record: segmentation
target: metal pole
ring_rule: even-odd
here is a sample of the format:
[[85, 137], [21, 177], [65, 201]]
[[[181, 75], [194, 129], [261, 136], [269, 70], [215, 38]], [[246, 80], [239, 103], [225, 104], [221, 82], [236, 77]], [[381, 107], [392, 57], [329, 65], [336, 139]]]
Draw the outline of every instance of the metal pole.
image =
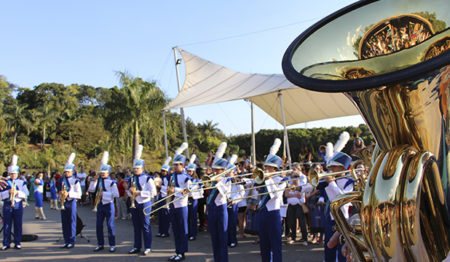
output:
[[167, 159], [169, 155], [168, 154], [168, 147], [167, 136], [166, 125], [165, 110], [163, 112], [163, 123], [164, 131], [164, 135], [165, 149], [166, 157]]
[[[176, 51], [176, 47], [173, 48], [174, 56], [176, 70], [178, 89], [179, 93], [181, 90], [181, 86], [179, 74], [178, 66], [181, 62], [181, 58], [180, 61], [177, 57]], [[180, 111], [180, 112], [182, 123], [182, 129], [184, 138], [184, 142], [188, 143], [187, 138], [186, 130], [186, 126], [184, 114], [184, 110], [181, 106]], [[190, 156], [189, 151], [189, 146], [186, 150], [187, 155], [188, 157]]]
[[253, 167], [256, 167], [256, 146], [255, 141], [254, 124], [254, 113], [253, 102], [251, 102], [251, 135], [252, 139], [251, 154], [251, 158]]
[[291, 158], [289, 144], [288, 135], [286, 126], [286, 122], [285, 118], [283, 105], [282, 100], [282, 95], [281, 91], [278, 92], [278, 96], [280, 103], [281, 115], [282, 115], [284, 131], [284, 140], [287, 153], [288, 161], [289, 166], [291, 166]]

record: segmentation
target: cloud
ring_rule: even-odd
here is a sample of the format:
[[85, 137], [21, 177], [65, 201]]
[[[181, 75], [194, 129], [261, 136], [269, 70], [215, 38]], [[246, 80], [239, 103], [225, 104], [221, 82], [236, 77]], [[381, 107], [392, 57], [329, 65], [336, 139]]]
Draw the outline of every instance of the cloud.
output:
[[347, 45], [350, 46], [351, 45], [350, 40], [351, 42], [351, 34], [352, 33], [348, 32], [346, 40], [347, 41]]

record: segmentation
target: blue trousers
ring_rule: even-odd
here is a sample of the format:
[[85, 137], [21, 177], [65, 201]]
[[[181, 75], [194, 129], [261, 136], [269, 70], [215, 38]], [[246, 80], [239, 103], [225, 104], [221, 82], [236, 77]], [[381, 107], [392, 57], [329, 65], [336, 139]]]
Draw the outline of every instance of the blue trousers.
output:
[[[162, 234], [169, 235], [170, 223], [170, 221], [169, 210], [165, 208], [161, 208], [158, 212], [158, 224], [159, 222], [158, 229], [158, 233]], [[164, 201], [162, 202], [157, 204], [157, 208], [162, 207], [160, 206], [166, 205], [166, 201]]]
[[130, 212], [132, 215], [132, 219], [134, 230], [134, 248], [141, 249], [142, 245], [142, 236], [144, 240], [144, 245], [145, 249], [151, 248], [152, 240], [152, 235], [150, 223], [150, 215], [145, 215], [144, 214], [144, 209], [147, 214], [151, 213], [151, 201], [141, 204], [135, 203], [136, 208], [130, 208]]
[[283, 232], [280, 213], [280, 210], [268, 211], [266, 207], [261, 207], [258, 211], [259, 228], [260, 244], [261, 262], [267, 262], [271, 261], [276, 262], [282, 262], [282, 232]]
[[66, 200], [64, 204], [65, 210], [61, 210], [62, 228], [64, 240], [65, 244], [70, 244], [74, 245], [75, 243], [76, 232], [77, 212], [76, 200]]
[[3, 211], [4, 231], [3, 246], [10, 246], [11, 242], [11, 234], [12, 224], [14, 221], [14, 245], [21, 245], [22, 232], [22, 228], [23, 206], [22, 201], [16, 202], [14, 207], [11, 207], [11, 202], [9, 199], [3, 201]]
[[233, 243], [237, 244], [238, 243], [237, 238], [237, 230], [236, 232], [237, 224], [238, 208], [238, 204], [235, 204], [228, 208], [228, 245], [232, 244]]
[[99, 203], [97, 209], [96, 230], [98, 245], [103, 247], [104, 243], [103, 224], [103, 223], [106, 217], [108, 232], [108, 237], [109, 245], [111, 246], [115, 246], [115, 224], [114, 220], [115, 216], [115, 211], [114, 202], [107, 204], [105, 204]]
[[41, 208], [42, 206], [43, 208], [43, 194], [41, 192], [37, 191], [34, 192], [35, 203], [35, 207]]
[[225, 204], [218, 206], [213, 202], [212, 202], [207, 205], [208, 219], [208, 225], [211, 236], [214, 258], [214, 262], [228, 262], [228, 245], [227, 247], [228, 239], [227, 241], [228, 235], [227, 231], [228, 227], [228, 219], [227, 204]]
[[170, 204], [170, 220], [172, 224], [173, 233], [175, 242], [175, 252], [178, 254], [183, 254], [188, 251], [188, 207], [175, 208], [173, 204]]
[[198, 209], [198, 200], [196, 199], [189, 198], [188, 213], [188, 236], [191, 237], [195, 237], [197, 236], [198, 228], [198, 223], [197, 219], [198, 217], [197, 213]]
[[326, 246], [328, 242], [335, 232], [334, 230], [333, 232], [333, 226], [335, 226], [335, 221], [331, 220], [329, 216], [328, 216], [325, 222], [325, 250], [324, 248], [325, 254], [325, 258], [324, 258], [326, 262], [335, 262], [336, 260], [336, 255], [337, 257], [339, 262], [345, 262], [346, 258], [343, 256], [341, 252], [342, 246], [343, 245], [339, 244], [335, 247], [331, 249]]

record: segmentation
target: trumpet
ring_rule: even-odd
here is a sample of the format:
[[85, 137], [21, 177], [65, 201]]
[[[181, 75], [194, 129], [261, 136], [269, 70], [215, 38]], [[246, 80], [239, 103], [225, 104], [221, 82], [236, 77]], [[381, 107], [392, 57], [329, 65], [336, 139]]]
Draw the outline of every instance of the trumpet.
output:
[[14, 181], [14, 179], [12, 185], [11, 189], [13, 190], [13, 193], [10, 195], [11, 207], [14, 207], [15, 205], [15, 197], [17, 192], [16, 185]]
[[99, 186], [98, 189], [95, 199], [94, 207], [92, 211], [97, 212], [97, 207], [101, 200], [102, 200], [103, 190], [101, 186]]
[[335, 179], [350, 178], [348, 177], [358, 180], [358, 178], [355, 172], [365, 170], [361, 168], [356, 169], [352, 168], [349, 170], [340, 171], [329, 173], [320, 173], [320, 174], [314, 169], [310, 169], [308, 173], [308, 179], [310, 183], [313, 187], [316, 187], [319, 183], [320, 180], [326, 177], [334, 177], [341, 174], [350, 173], [350, 174], [340, 177], [339, 177]]
[[62, 182], [60, 194], [60, 200], [61, 210], [65, 210], [65, 208], [64, 204], [66, 199], [66, 195], [67, 189], [65, 184], [63, 180]]

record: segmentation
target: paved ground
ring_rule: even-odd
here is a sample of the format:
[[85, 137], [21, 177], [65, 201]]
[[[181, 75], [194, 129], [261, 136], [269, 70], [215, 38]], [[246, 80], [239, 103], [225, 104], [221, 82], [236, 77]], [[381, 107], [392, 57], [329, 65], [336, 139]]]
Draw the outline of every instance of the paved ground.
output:
[[[78, 207], [78, 213], [86, 226], [83, 231], [83, 235], [89, 239], [90, 243], [85, 239], [77, 237], [75, 248], [68, 250], [59, 248], [62, 242], [55, 242], [62, 237], [60, 218], [60, 211], [50, 210], [48, 203], [45, 203], [45, 212], [47, 216], [47, 221], [34, 220], [33, 202], [30, 207], [25, 208], [23, 230], [24, 234], [36, 234], [40, 237], [36, 241], [22, 243], [22, 250], [10, 249], [6, 251], [0, 251], [0, 260], [17, 261], [70, 261], [74, 260], [93, 261], [102, 261], [109, 259], [116, 261], [137, 261], [141, 260], [154, 261], [165, 261], [174, 253], [174, 244], [173, 237], [163, 239], [153, 236], [152, 251], [151, 256], [133, 255], [126, 254], [132, 248], [133, 228], [130, 220], [116, 220], [116, 233], [117, 251], [110, 254], [106, 248], [98, 253], [91, 252], [96, 245], [95, 228], [95, 213], [88, 207]], [[315, 245], [303, 246], [297, 244], [291, 245], [283, 244], [283, 261], [323, 261], [323, 247]], [[189, 251], [185, 261], [201, 261], [212, 262], [213, 258], [210, 240], [208, 232], [200, 232], [197, 239], [189, 242]], [[249, 237], [244, 239], [239, 239], [239, 245], [229, 250], [229, 262], [240, 261], [260, 261], [259, 246], [252, 243], [255, 238]], [[153, 235], [157, 233], [157, 227], [155, 224], [152, 228]], [[104, 240], [107, 244], [107, 235]], [[105, 225], [105, 233], [107, 232]], [[1, 238], [3, 239], [3, 232]]]

